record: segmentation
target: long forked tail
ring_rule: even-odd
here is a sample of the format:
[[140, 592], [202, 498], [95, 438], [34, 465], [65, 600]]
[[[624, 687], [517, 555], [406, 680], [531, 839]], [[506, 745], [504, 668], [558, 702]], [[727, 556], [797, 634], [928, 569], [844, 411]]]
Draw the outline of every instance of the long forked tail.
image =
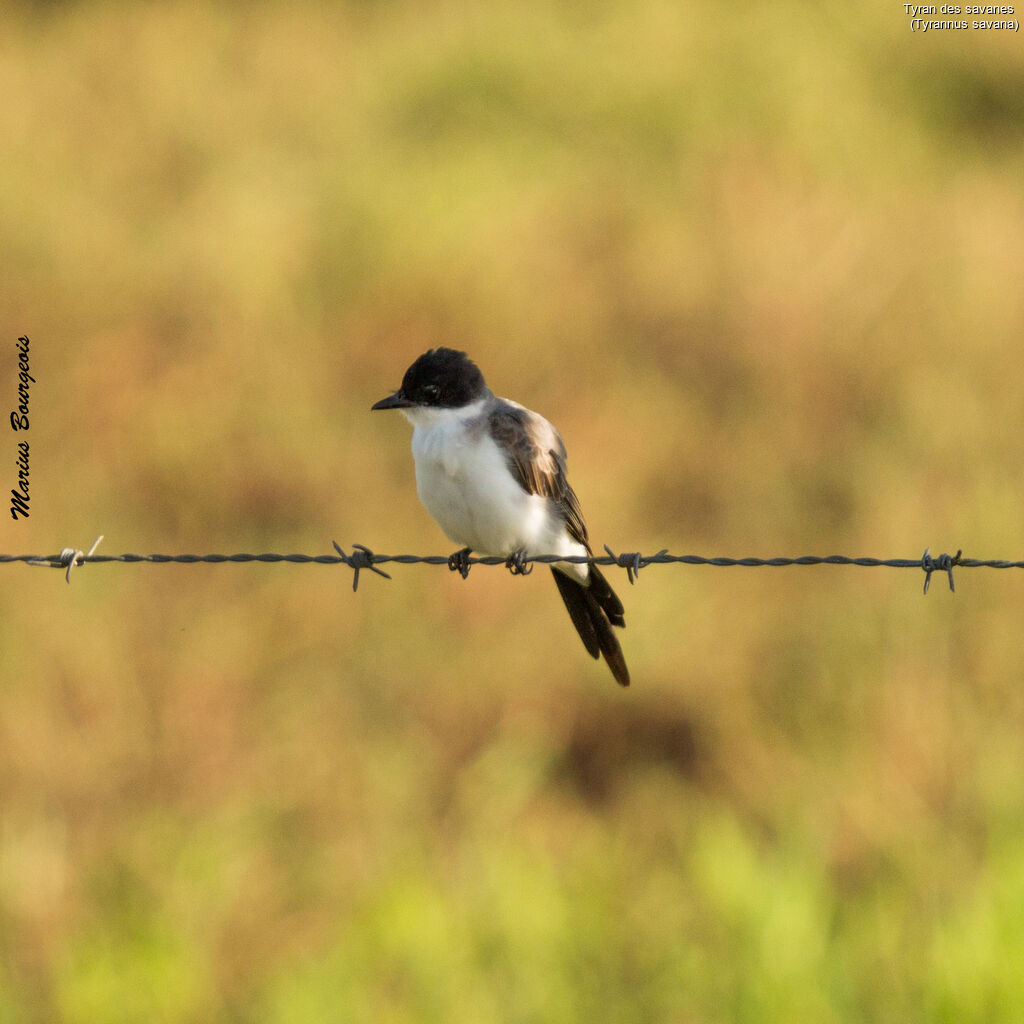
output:
[[590, 566], [589, 586], [584, 585], [552, 567], [552, 572], [562, 598], [587, 651], [595, 659], [603, 655], [616, 681], [622, 686], [630, 686], [630, 677], [619, 642], [612, 630], [612, 626], [624, 627], [624, 608], [598, 567]]

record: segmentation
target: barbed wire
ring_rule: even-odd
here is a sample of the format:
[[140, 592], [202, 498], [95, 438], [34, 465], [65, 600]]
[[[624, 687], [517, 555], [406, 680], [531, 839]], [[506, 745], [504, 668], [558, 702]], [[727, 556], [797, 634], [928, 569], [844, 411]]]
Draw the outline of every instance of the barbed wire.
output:
[[634, 552], [616, 554], [605, 545], [606, 555], [588, 556], [541, 555], [475, 556], [463, 551], [450, 556], [389, 555], [376, 553], [363, 544], [353, 544], [351, 555], [333, 541], [336, 555], [278, 554], [149, 554], [96, 555], [96, 548], [103, 539], [101, 534], [87, 553], [80, 549], [64, 548], [56, 555], [0, 555], [0, 563], [22, 562], [31, 565], [65, 569], [67, 583], [73, 567], [89, 563], [170, 563], [185, 564], [234, 562], [342, 564], [353, 570], [353, 591], [357, 591], [360, 571], [368, 570], [387, 579], [392, 577], [377, 566], [386, 563], [444, 565], [466, 577], [472, 565], [504, 565], [514, 574], [524, 575], [532, 571], [533, 564], [568, 563], [619, 567], [625, 569], [630, 583], [635, 583], [640, 570], [651, 565], [679, 564], [721, 567], [765, 567], [835, 565], [866, 567], [917, 568], [925, 573], [923, 592], [927, 595], [933, 571], [947, 572], [950, 590], [955, 591], [953, 568], [1024, 569], [1024, 561], [963, 558], [961, 549], [954, 555], [944, 553], [933, 557], [927, 548], [920, 558], [906, 559], [896, 558], [852, 557], [840, 555], [758, 558], [707, 557], [696, 555], [673, 555], [665, 548], [650, 556]]

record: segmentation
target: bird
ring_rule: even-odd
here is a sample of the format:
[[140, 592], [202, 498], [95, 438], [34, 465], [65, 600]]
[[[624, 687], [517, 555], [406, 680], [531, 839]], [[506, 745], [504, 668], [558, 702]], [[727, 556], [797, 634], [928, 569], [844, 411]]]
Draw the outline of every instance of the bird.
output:
[[[589, 556], [592, 552], [580, 503], [567, 478], [566, 449], [560, 434], [546, 418], [514, 401], [496, 396], [486, 384], [483, 374], [465, 352], [439, 346], [424, 353], [409, 366], [398, 390], [372, 405], [371, 410], [397, 410], [413, 425], [412, 446], [418, 497], [448, 538], [462, 547], [449, 558], [449, 567], [467, 577], [470, 553], [503, 557], [512, 572], [527, 573], [527, 558], [540, 555]], [[556, 561], [550, 567], [562, 599], [587, 652], [597, 660], [602, 654], [615, 680], [623, 687], [630, 685], [630, 675], [614, 627], [625, 627], [624, 607], [597, 565]]]

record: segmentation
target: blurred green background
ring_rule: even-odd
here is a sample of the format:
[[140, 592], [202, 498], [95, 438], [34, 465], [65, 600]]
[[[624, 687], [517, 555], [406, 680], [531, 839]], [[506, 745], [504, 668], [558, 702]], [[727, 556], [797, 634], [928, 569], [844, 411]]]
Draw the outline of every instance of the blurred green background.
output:
[[[330, 552], [332, 539], [390, 553], [447, 554], [451, 546], [416, 501], [407, 423], [369, 410], [424, 349], [441, 344], [468, 349], [493, 385], [559, 425], [596, 546], [713, 555], [843, 554], [906, 557], [961, 548], [972, 557], [1020, 558], [1024, 447], [1021, 354], [1024, 326], [1024, 66], [1019, 35], [1003, 32], [911, 33], [903, 5], [832, 2], [360, 2], [24, 4], [5, 6], [0, 44], [0, 410], [15, 404], [17, 335], [31, 336], [31, 519], [3, 525], [0, 550], [46, 553], [106, 536], [100, 552]], [[62, 574], [17, 564], [0, 568], [0, 1022], [816, 1022], [1017, 1021], [1024, 1018], [1024, 646], [1020, 573], [961, 569], [956, 592], [905, 569], [648, 567], [634, 588], [618, 570], [633, 688], [623, 692], [583, 651], [545, 571], [523, 580], [480, 567], [464, 582], [438, 567], [395, 567], [391, 583], [366, 573], [356, 595], [344, 568], [281, 565], [97, 565]], [[7, 430], [0, 446], [0, 492], [15, 485], [18, 436]]]

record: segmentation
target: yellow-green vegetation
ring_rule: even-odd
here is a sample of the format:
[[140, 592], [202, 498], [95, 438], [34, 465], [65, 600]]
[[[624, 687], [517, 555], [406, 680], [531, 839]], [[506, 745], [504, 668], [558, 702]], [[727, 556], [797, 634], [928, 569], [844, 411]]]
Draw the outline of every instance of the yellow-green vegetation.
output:
[[[981, 557], [1021, 557], [1024, 516], [1024, 185], [1024, 63], [1018, 34], [912, 31], [901, 4], [767, 2], [284, 3], [254, 4], [80, 2], [7, 5], [0, 42], [0, 411], [17, 399], [17, 336], [31, 337], [31, 518], [3, 526], [0, 549], [46, 553], [107, 535], [101, 552], [329, 551], [332, 538], [385, 552], [448, 553], [450, 546], [415, 500], [407, 423], [369, 410], [421, 351], [440, 343], [469, 350], [493, 384], [558, 424], [596, 545], [717, 555], [919, 555], [926, 546]], [[477, 567], [465, 582], [439, 567], [394, 567], [392, 581], [317, 565], [95, 565], [76, 570], [69, 588], [55, 571], [0, 565], [0, 1023], [180, 1022], [553, 1022], [980, 1022], [1024, 1020], [1024, 650], [1021, 573], [960, 569], [955, 592], [908, 569], [648, 567], [634, 588], [613, 572], [627, 607], [628, 692], [585, 656], [545, 570], [524, 579]], [[0, 494], [15, 485], [18, 434], [0, 436]]]

